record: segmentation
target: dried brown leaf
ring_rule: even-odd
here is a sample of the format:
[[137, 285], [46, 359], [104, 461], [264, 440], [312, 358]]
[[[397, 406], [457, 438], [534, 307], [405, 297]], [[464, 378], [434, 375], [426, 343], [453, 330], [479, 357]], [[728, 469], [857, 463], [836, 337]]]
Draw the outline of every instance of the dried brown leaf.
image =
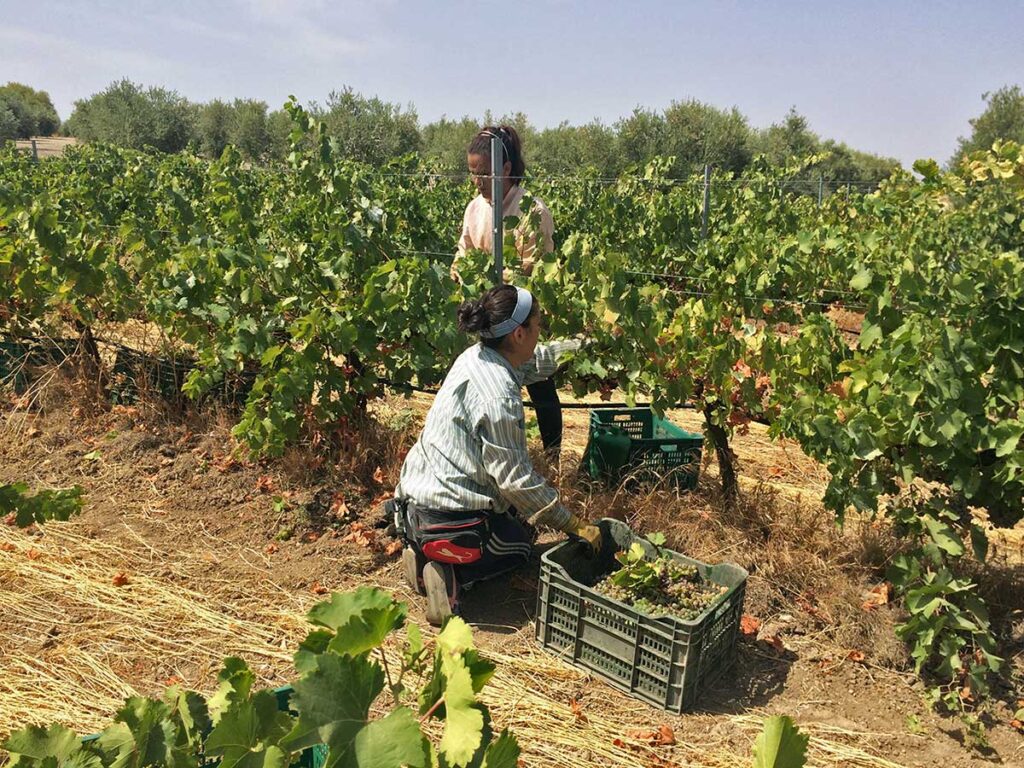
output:
[[748, 636], [756, 636], [761, 626], [761, 622], [758, 618], [745, 614], [741, 616], [740, 625], [740, 630], [743, 635]]

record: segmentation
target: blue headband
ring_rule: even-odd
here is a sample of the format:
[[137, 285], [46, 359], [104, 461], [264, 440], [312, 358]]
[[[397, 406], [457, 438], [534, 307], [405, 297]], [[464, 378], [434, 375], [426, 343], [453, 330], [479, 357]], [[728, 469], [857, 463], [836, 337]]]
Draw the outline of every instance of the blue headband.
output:
[[533, 303], [533, 298], [528, 290], [521, 288], [517, 288], [517, 299], [515, 307], [510, 317], [480, 332], [481, 338], [494, 339], [503, 337], [525, 322], [529, 317]]

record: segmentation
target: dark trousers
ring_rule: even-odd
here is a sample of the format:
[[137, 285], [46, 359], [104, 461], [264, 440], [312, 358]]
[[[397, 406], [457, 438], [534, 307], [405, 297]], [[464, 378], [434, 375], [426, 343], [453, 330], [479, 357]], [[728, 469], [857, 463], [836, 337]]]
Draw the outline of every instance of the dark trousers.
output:
[[562, 415], [556, 382], [555, 384], [554, 377], [528, 385], [527, 390], [534, 407], [544, 449], [553, 449], [557, 451], [560, 447], [562, 435]]
[[492, 578], [519, 567], [528, 561], [532, 550], [533, 534], [510, 510], [510, 514], [494, 514], [489, 517], [490, 532], [484, 547], [483, 556], [475, 562], [464, 565], [454, 566], [454, 573], [460, 585], [467, 586], [475, 582]]
[[[423, 550], [424, 543], [429, 537], [446, 539], [450, 534], [452, 542], [464, 547], [478, 547], [482, 556], [474, 562], [463, 565], [451, 564], [456, 578], [461, 585], [467, 586], [477, 581], [491, 578], [521, 566], [529, 560], [536, 532], [519, 520], [513, 508], [506, 514], [495, 514], [487, 511], [454, 513], [417, 507], [410, 502], [390, 500], [390, 514], [395, 515], [404, 540], [425, 558], [430, 558]], [[477, 525], [472, 520], [480, 521]]]

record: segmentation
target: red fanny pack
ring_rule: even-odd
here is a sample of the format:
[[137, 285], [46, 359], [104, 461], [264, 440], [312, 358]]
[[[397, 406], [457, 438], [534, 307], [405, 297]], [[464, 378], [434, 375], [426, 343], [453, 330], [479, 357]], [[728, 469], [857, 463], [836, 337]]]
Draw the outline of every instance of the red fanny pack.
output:
[[484, 544], [488, 533], [487, 515], [480, 512], [453, 512], [425, 509], [409, 504], [409, 517], [408, 536], [427, 559], [455, 565], [463, 565], [477, 561], [482, 557]]

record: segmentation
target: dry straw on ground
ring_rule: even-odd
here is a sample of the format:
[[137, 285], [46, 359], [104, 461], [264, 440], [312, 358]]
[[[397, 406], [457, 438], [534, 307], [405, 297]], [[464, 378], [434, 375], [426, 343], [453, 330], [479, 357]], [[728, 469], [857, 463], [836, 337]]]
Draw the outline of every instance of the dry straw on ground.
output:
[[[135, 547], [113, 546], [83, 534], [80, 524], [50, 524], [41, 536], [0, 526], [0, 734], [28, 723], [62, 722], [84, 733], [100, 729], [127, 695], [157, 692], [171, 676], [183, 678], [186, 685], [210, 692], [222, 657], [232, 654], [246, 658], [265, 685], [280, 684], [292, 678], [291, 652], [308, 629], [303, 616], [316, 597], [289, 592], [250, 575], [244, 581], [212, 581], [197, 574], [202, 564], [177, 561], [172, 553], [154, 551], [140, 538]], [[753, 743], [764, 713], [711, 717], [701, 743], [680, 742], [670, 747], [652, 747], [626, 733], [646, 723], [673, 722], [667, 716], [623, 697], [606, 686], [589, 686], [583, 719], [575, 716], [569, 702], [587, 682], [586, 675], [538, 649], [532, 642], [531, 628], [516, 631], [502, 651], [486, 650], [499, 666], [486, 698], [498, 727], [510, 726], [521, 740], [525, 765], [576, 768], [582, 764], [603, 766], [686, 765], [731, 768], [750, 765], [749, 749], [732, 745]], [[896, 764], [870, 753], [873, 735], [809, 724], [813, 765], [894, 768]], [[128, 679], [151, 679], [149, 690], [137, 691]], [[116, 587], [114, 567], [124, 569], [128, 582]], [[186, 583], [203, 584], [203, 592], [182, 585]], [[139, 670], [142, 663], [149, 664], [148, 677]]]

